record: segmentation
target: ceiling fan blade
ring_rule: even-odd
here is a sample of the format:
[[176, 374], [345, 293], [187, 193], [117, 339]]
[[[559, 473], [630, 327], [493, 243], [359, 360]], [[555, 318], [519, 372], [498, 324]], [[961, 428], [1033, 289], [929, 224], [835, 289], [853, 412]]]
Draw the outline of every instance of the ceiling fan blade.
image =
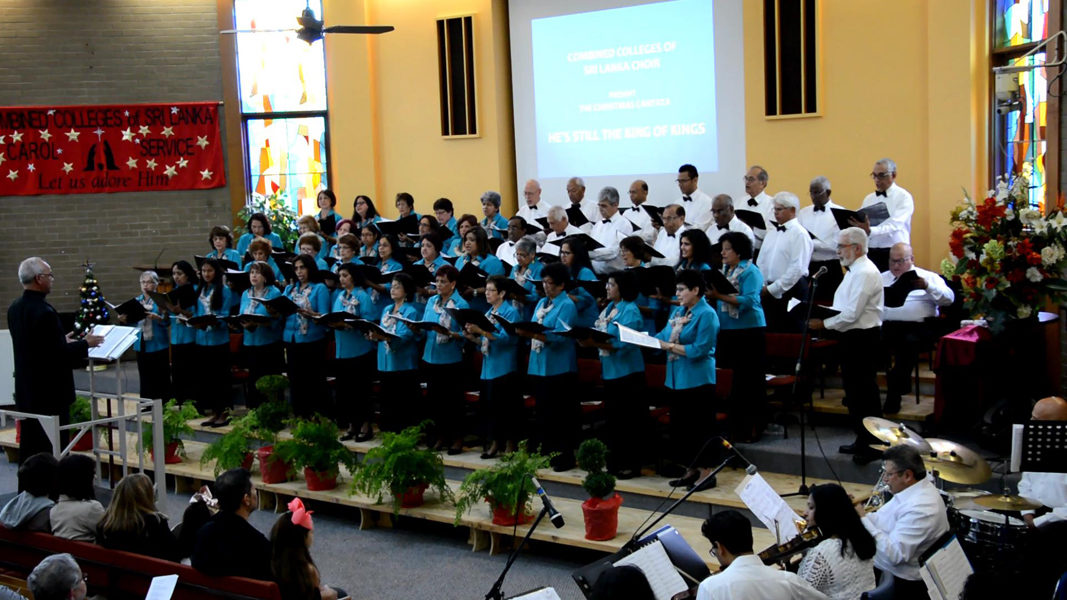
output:
[[354, 26], [338, 25], [334, 26], [324, 27], [322, 31], [325, 33], [340, 33], [363, 34], [379, 34], [389, 32], [395, 29], [393, 26]]
[[268, 33], [289, 32], [293, 32], [298, 30], [289, 28], [291, 29], [239, 29], [223, 30], [218, 33], [222, 34], [252, 33]]

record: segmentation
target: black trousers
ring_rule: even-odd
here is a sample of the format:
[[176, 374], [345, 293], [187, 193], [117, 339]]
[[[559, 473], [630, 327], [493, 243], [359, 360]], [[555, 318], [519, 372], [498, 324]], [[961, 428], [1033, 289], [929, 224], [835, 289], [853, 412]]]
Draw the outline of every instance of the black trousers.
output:
[[[29, 457], [42, 452], [51, 455], [53, 451], [51, 443], [39, 421], [35, 419], [20, 419], [19, 465], [23, 464]], [[60, 425], [70, 424], [69, 409], [65, 411], [59, 411]], [[59, 450], [63, 449], [69, 441], [69, 431], [61, 431]], [[23, 491], [20, 485], [18, 491]], [[54, 414], [52, 413], [38, 413], [42, 414]]]
[[531, 376], [536, 402], [536, 421], [543, 452], [558, 452], [560, 456], [555, 461], [566, 463], [573, 461], [573, 453], [577, 445], [581, 427], [581, 409], [575, 394], [577, 383], [577, 373], [566, 373], [552, 376]]
[[198, 398], [199, 394], [198, 382], [200, 378], [198, 348], [195, 343], [171, 345], [171, 377], [174, 396], [180, 403]]
[[931, 335], [924, 323], [918, 322], [892, 321], [884, 321], [882, 328], [882, 337], [888, 366], [886, 371], [888, 387], [887, 398], [900, 397], [912, 391], [912, 382], [911, 377], [918, 360], [918, 353], [923, 341]]
[[827, 261], [812, 261], [809, 266], [809, 277], [813, 275], [821, 268], [826, 267], [826, 273], [818, 278], [818, 284], [815, 290], [814, 300], [818, 303], [832, 303], [833, 298], [837, 288], [843, 280], [844, 274], [842, 267], [839, 260], [835, 259]]
[[381, 372], [381, 388], [380, 404], [381, 418], [380, 429], [387, 431], [400, 431], [406, 427], [419, 424], [425, 416], [425, 405], [417, 370]]
[[231, 406], [231, 365], [228, 343], [211, 346], [196, 345], [195, 349], [199, 366], [197, 374], [199, 385], [199, 392], [197, 399], [200, 410], [210, 409], [217, 415]]
[[714, 385], [704, 385], [698, 387], [666, 391], [666, 397], [670, 406], [670, 445], [673, 450], [671, 458], [679, 464], [697, 468], [713, 466], [717, 458], [719, 445], [705, 442], [719, 433], [715, 419], [714, 394]]
[[433, 420], [438, 438], [452, 441], [462, 437], [464, 433], [465, 412], [463, 386], [463, 375], [465, 363], [440, 364], [423, 363], [423, 369], [427, 376], [427, 402], [430, 416]]
[[642, 447], [638, 440], [647, 439], [647, 430], [649, 425], [648, 402], [646, 395], [645, 372], [641, 371], [618, 378], [604, 380], [604, 403], [606, 414], [606, 443], [610, 451], [608, 456], [609, 466], [612, 470], [627, 469], [639, 469], [641, 465]]
[[329, 398], [325, 386], [325, 340], [309, 342], [285, 344], [286, 360], [286, 369], [290, 382], [290, 398], [294, 414], [301, 417], [309, 417], [317, 413], [324, 415], [331, 414]]
[[766, 348], [765, 327], [740, 329], [720, 329], [716, 349], [717, 366], [730, 369], [732, 373], [732, 385], [727, 411], [730, 418], [730, 426], [735, 432], [752, 434], [752, 429], [761, 427], [766, 403], [765, 378], [766, 367], [765, 360]]
[[169, 355], [169, 349], [165, 348], [154, 352], [138, 352], [136, 356], [140, 386], [139, 393], [142, 398], [168, 400], [172, 397], [171, 390]]
[[336, 412], [339, 422], [352, 428], [356, 428], [371, 421], [373, 416], [372, 397], [371, 399], [373, 381], [377, 378], [377, 366], [375, 352], [371, 351], [357, 357], [340, 359], [335, 360], [336, 376]]
[[487, 443], [494, 442], [517, 441], [523, 438], [524, 432], [522, 406], [522, 397], [514, 373], [489, 380], [482, 380], [480, 397], [484, 422], [484, 435]]
[[248, 361], [249, 376], [250, 382], [246, 403], [249, 409], [259, 406], [266, 398], [256, 389], [255, 384], [261, 377], [279, 374], [285, 369], [284, 350], [281, 341], [269, 344], [254, 346], [244, 346], [245, 355]]
[[[761, 297], [761, 301], [767, 325], [767, 331], [782, 333], [800, 333], [803, 329], [803, 320], [806, 313], [803, 307], [808, 298], [808, 277], [802, 277], [778, 299], [766, 294]], [[803, 303], [790, 312], [788, 308], [789, 300], [795, 298]]]
[[876, 441], [864, 427], [862, 421], [866, 416], [881, 416], [881, 405], [877, 377], [881, 331], [880, 326], [866, 329], [858, 329], [841, 332], [836, 336], [840, 344], [840, 359], [843, 385], [851, 422], [857, 437], [857, 442], [865, 444]]

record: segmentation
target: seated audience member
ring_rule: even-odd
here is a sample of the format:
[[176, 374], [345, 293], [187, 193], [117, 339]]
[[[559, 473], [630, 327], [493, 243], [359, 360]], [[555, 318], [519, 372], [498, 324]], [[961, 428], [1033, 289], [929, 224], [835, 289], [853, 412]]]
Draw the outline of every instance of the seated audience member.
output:
[[29, 457], [18, 469], [18, 485], [22, 491], [8, 502], [0, 512], [0, 525], [9, 529], [47, 532], [51, 534], [50, 512], [58, 495], [57, 487], [58, 463], [50, 453], [39, 453]]
[[192, 566], [208, 575], [219, 576], [238, 576], [271, 581], [271, 547], [268, 539], [247, 521], [249, 517], [258, 507], [258, 492], [253, 489], [250, 473], [246, 470], [238, 468], [224, 472], [215, 482], [215, 491], [219, 504], [219, 513], [200, 529], [191, 559]]
[[166, 516], [156, 510], [152, 480], [142, 473], [132, 473], [119, 481], [112, 498], [97, 528], [97, 539], [102, 546], [112, 549], [121, 550], [167, 560], [178, 561], [181, 557], [176, 539], [170, 529]]
[[198, 532], [218, 511], [218, 501], [213, 497], [209, 487], [205, 484], [191, 498], [183, 514], [181, 524], [175, 531], [183, 564], [190, 564], [190, 558], [194, 550]]
[[802, 208], [798, 213], [797, 219], [803, 227], [813, 235], [813, 251], [809, 266], [809, 275], [814, 275], [822, 268], [826, 268], [826, 273], [819, 278], [815, 296], [816, 302], [825, 303], [831, 302], [836, 289], [842, 281], [844, 272], [838, 260], [836, 239], [840, 229], [832, 212], [834, 208], [843, 209], [830, 199], [831, 191], [830, 182], [826, 177], [818, 176], [811, 180], [809, 187], [809, 195], [813, 205]]
[[912, 446], [901, 445], [888, 448], [882, 456], [887, 485], [894, 496], [876, 512], [867, 514], [862, 504], [855, 507], [864, 525], [875, 539], [877, 549], [874, 560], [875, 567], [883, 571], [883, 577], [892, 575], [895, 598], [927, 598], [927, 591], [919, 570], [919, 557], [949, 529], [946, 509], [939, 492], [927, 475], [922, 458]]
[[655, 596], [646, 577], [639, 567], [631, 565], [625, 565], [608, 569], [599, 576], [588, 596], [589, 600], [654, 600]]
[[94, 487], [96, 464], [92, 458], [86, 455], [72, 454], [63, 458], [58, 465], [58, 484], [59, 500], [51, 509], [50, 518], [53, 535], [67, 539], [91, 542], [95, 542], [97, 526], [104, 514], [104, 509], [95, 496]]
[[752, 524], [740, 512], [731, 509], [716, 513], [702, 524], [701, 532], [712, 544], [711, 552], [723, 568], [721, 572], [711, 576], [700, 583], [696, 600], [803, 599], [827, 600], [827, 596], [816, 590], [804, 579], [793, 573], [765, 565], [759, 557], [753, 554]]
[[912, 391], [911, 374], [915, 368], [921, 342], [932, 335], [924, 323], [924, 319], [937, 316], [938, 308], [951, 305], [955, 297], [953, 292], [939, 274], [915, 266], [912, 247], [905, 243], [896, 243], [889, 251], [889, 270], [881, 273], [883, 287], [890, 287], [905, 273], [913, 271], [919, 276], [912, 283], [914, 290], [908, 294], [903, 305], [898, 307], [884, 307], [882, 334], [885, 348], [892, 362], [887, 374], [887, 394], [883, 412], [887, 414], [900, 411], [902, 396]]
[[852, 501], [842, 486], [835, 484], [813, 485], [807, 504], [806, 520], [808, 527], [817, 527], [825, 539], [806, 553], [799, 566], [798, 574], [818, 590], [834, 600], [854, 600], [864, 593], [877, 587], [872, 560], [876, 549], [874, 539], [865, 528], [852, 507]]
[[63, 553], [49, 556], [42, 560], [27, 577], [27, 585], [35, 600], [84, 600], [87, 595], [87, 586], [86, 579], [80, 567], [69, 553]]
[[307, 511], [299, 498], [294, 498], [288, 505], [289, 510], [279, 517], [272, 529], [271, 536], [271, 566], [274, 578], [280, 588], [282, 597], [288, 600], [335, 600], [349, 597], [345, 593], [321, 583], [320, 574], [310, 554], [313, 537], [312, 511]]

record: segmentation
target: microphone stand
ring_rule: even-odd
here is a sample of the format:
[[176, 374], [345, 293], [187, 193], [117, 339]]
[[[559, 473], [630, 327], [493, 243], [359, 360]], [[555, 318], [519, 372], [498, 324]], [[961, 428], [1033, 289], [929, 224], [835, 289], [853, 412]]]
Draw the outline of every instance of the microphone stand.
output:
[[[807, 346], [809, 328], [814, 302], [814, 296], [817, 288], [819, 276], [811, 279], [811, 285], [808, 290], [807, 307], [798, 356], [795, 364], [794, 379], [790, 395], [791, 399], [796, 396], [803, 360]], [[811, 492], [806, 482], [806, 413], [810, 407], [802, 402], [800, 413], [800, 448], [801, 472], [802, 480], [797, 492], [782, 494], [783, 497], [798, 496], [807, 496]], [[809, 397], [809, 403], [813, 400]]]
[[[503, 600], [503, 595], [501, 588], [506, 575], [517, 558], [519, 553], [529, 540], [532, 534], [548, 511], [547, 506], [543, 506], [538, 515], [519, 544], [511, 552], [502, 571], [490, 590], [485, 596], [485, 600]], [[519, 512], [521, 512], [520, 506]]]

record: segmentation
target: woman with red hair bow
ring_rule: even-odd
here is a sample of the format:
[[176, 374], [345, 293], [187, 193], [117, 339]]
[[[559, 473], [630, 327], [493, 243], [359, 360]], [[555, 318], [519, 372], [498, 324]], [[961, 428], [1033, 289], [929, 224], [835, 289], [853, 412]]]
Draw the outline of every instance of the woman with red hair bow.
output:
[[288, 505], [288, 511], [280, 516], [273, 528], [271, 534], [272, 554], [271, 565], [275, 580], [279, 585], [282, 597], [286, 600], [343, 600], [350, 597], [342, 590], [335, 589], [321, 583], [319, 572], [310, 555], [310, 548], [313, 542], [313, 525], [311, 517], [313, 511], [307, 511], [300, 498], [294, 498]]

